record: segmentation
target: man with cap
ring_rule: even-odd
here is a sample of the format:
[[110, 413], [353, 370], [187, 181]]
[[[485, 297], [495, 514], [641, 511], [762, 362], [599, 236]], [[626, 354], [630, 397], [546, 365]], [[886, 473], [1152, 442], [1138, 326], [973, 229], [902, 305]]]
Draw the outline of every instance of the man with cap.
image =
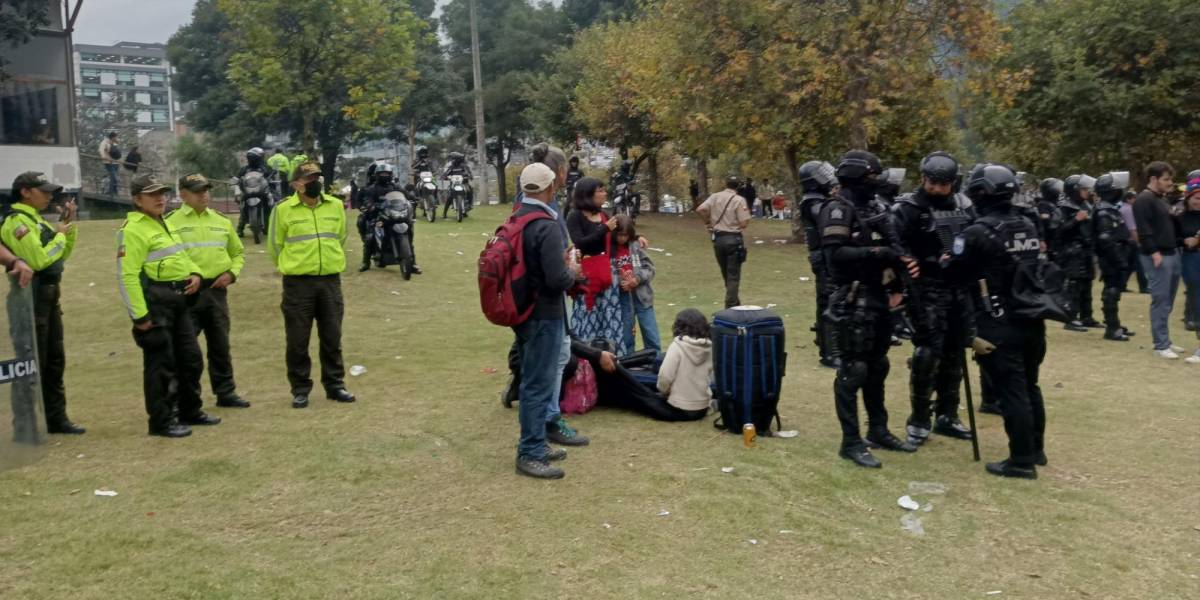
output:
[[244, 265], [244, 248], [239, 236], [234, 233], [231, 221], [210, 207], [210, 194], [211, 184], [202, 174], [189, 174], [178, 180], [179, 191], [184, 205], [167, 216], [165, 220], [177, 229], [182, 240], [187, 246], [186, 253], [200, 270], [202, 282], [190, 312], [198, 334], [203, 333], [206, 339], [209, 378], [217, 406], [228, 408], [246, 408], [251, 405], [237, 394], [229, 345], [230, 315], [227, 298], [227, 288], [235, 283]]
[[48, 207], [55, 193], [61, 191], [62, 187], [49, 182], [38, 172], [24, 172], [16, 178], [12, 186], [14, 203], [0, 228], [0, 241], [36, 273], [33, 279], [34, 323], [42, 397], [48, 432], [59, 434], [83, 434], [85, 429], [71, 422], [67, 415], [64, 383], [65, 357], [60, 299], [60, 284], [65, 261], [70, 255], [76, 242], [77, 230], [73, 222], [76, 213], [74, 203], [63, 204], [60, 222], [54, 226], [39, 214]]
[[557, 212], [550, 205], [557, 190], [558, 175], [544, 163], [532, 163], [524, 168], [520, 177], [523, 200], [511, 219], [526, 220], [522, 239], [526, 272], [523, 297], [515, 298], [518, 306], [532, 306], [530, 318], [513, 328], [516, 336], [518, 360], [520, 364], [519, 407], [520, 438], [516, 458], [516, 473], [536, 478], [559, 479], [565, 472], [549, 463], [566, 457], [566, 450], [550, 448], [547, 443], [547, 412], [561, 385], [561, 368], [554, 358], [560, 355], [565, 338], [565, 292], [579, 279], [579, 266], [568, 263], [562, 231], [557, 221]]
[[725, 286], [725, 309], [741, 304], [739, 292], [741, 271], [741, 267], [746, 258], [746, 252], [742, 232], [748, 227], [751, 217], [748, 202], [737, 191], [742, 184], [737, 176], [729, 176], [726, 180], [726, 189], [711, 195], [695, 210], [705, 221], [713, 242], [715, 254]]
[[201, 269], [188, 257], [187, 245], [174, 225], [164, 219], [168, 186], [160, 183], [155, 176], [147, 174], [134, 178], [130, 185], [135, 207], [117, 233], [117, 276], [120, 293], [133, 324], [133, 339], [143, 351], [143, 383], [150, 435], [172, 438], [186, 437], [191, 434], [191, 425], [217, 425], [221, 419], [203, 413], [199, 383], [203, 362], [190, 310], [202, 283]]
[[297, 165], [290, 184], [296, 193], [274, 207], [268, 233], [268, 252], [278, 271], [283, 275], [282, 308], [285, 323], [287, 373], [293, 399], [292, 408], [306, 408], [313, 383], [310, 377], [311, 361], [308, 350], [313, 322], [316, 322], [320, 345], [321, 381], [328, 399], [343, 403], [355, 402], [355, 396], [345, 389], [341, 337], [344, 303], [339, 277], [346, 264], [343, 246], [347, 237], [344, 205], [338, 198], [324, 193], [320, 165], [313, 161]]

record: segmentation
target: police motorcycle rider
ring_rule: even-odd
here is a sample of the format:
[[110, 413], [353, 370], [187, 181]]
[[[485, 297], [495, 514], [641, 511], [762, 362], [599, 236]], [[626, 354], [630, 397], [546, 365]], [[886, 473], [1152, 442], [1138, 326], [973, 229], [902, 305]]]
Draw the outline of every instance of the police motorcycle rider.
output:
[[[882, 165], [876, 155], [860, 150], [851, 150], [841, 158], [835, 172], [841, 189], [822, 209], [818, 221], [822, 249], [834, 290], [824, 317], [829, 327], [830, 341], [841, 360], [834, 383], [835, 405], [843, 436], [839, 455], [861, 467], [878, 468], [883, 466], [871, 453], [867, 446], [914, 453], [917, 447], [895, 437], [887, 428], [887, 412], [884, 406], [884, 385], [889, 369], [888, 357], [892, 325], [889, 308], [900, 303], [899, 282], [919, 277], [920, 271], [917, 262], [905, 255], [898, 242], [886, 207], [875, 195], [885, 181]], [[868, 418], [868, 430], [865, 442], [860, 434], [856, 397], [861, 389]]]
[[[467, 164], [465, 155], [459, 152], [451, 152], [448, 156], [448, 162], [443, 172], [442, 177], [444, 181], [449, 179], [451, 175], [459, 175], [463, 177], [463, 185], [466, 191], [466, 203], [464, 216], [469, 213], [473, 205], [473, 190], [470, 183], [473, 176]], [[443, 218], [447, 218], [452, 202], [447, 198], [443, 211]]]
[[240, 211], [237, 229], [239, 237], [243, 237], [245, 227], [249, 221], [249, 215], [250, 203], [246, 201], [252, 197], [257, 197], [266, 202], [265, 213], [269, 215], [272, 207], [276, 200], [269, 183], [277, 177], [275, 170], [267, 165], [264, 157], [265, 153], [260, 147], [253, 147], [246, 152], [246, 164], [240, 168], [237, 174], [237, 188], [240, 201]]
[[[634, 193], [633, 186], [636, 178], [632, 171], [633, 162], [629, 160], [623, 160], [618, 169], [610, 178], [610, 185], [609, 196], [614, 205], [613, 209], [614, 213], [619, 212], [616, 203], [619, 195], [617, 189], [619, 185], [625, 184], [625, 201], [629, 204], [628, 213], [636, 217], [640, 211], [641, 198], [639, 194]], [[748, 207], [752, 205], [752, 199], [746, 198]]]
[[816, 335], [815, 343], [818, 348], [820, 356], [819, 361], [822, 366], [837, 369], [837, 360], [828, 342], [825, 324], [822, 316], [827, 309], [831, 290], [828, 271], [824, 255], [821, 251], [821, 237], [818, 221], [821, 212], [838, 183], [833, 165], [824, 161], [813, 160], [805, 163], [799, 168], [799, 177], [803, 192], [799, 207], [800, 217], [804, 226], [805, 240], [808, 249], [810, 265], [815, 279], [817, 300], [816, 319], [812, 328]]
[[[379, 217], [379, 205], [389, 192], [398, 191], [403, 193], [402, 186], [394, 178], [394, 168], [391, 164], [384, 162], [373, 165], [373, 182], [361, 191], [360, 202], [360, 212], [357, 224], [360, 235], [363, 241], [363, 260], [358, 271], [363, 272], [369, 270], [371, 266], [371, 261], [377, 251], [373, 230], [375, 223]], [[412, 274], [422, 274], [421, 270], [416, 264], [415, 259], [414, 226], [410, 226], [407, 233], [413, 253], [414, 264], [412, 268]]]
[[1129, 184], [1129, 172], [1112, 172], [1101, 176], [1096, 182], [1094, 190], [1098, 198], [1092, 212], [1093, 235], [1095, 242], [1095, 250], [1103, 284], [1101, 299], [1105, 328], [1104, 339], [1116, 341], [1129, 341], [1131, 333], [1121, 325], [1119, 317], [1119, 305], [1122, 292], [1132, 265], [1127, 264], [1133, 241], [1120, 210], [1125, 192]]
[[1100, 323], [1092, 317], [1092, 282], [1095, 278], [1090, 198], [1096, 180], [1088, 175], [1072, 175], [1064, 181], [1064, 194], [1058, 205], [1061, 222], [1056, 233], [1056, 261], [1062, 268], [1067, 279], [1067, 292], [1074, 321], [1065, 324], [1064, 329], [1083, 332], [1090, 327], [1099, 327]]
[[[960, 387], [963, 376], [962, 355], [972, 336], [970, 298], [965, 286], [947, 280], [940, 271], [939, 264], [941, 257], [950, 252], [954, 239], [975, 219], [974, 207], [968, 198], [954, 193], [954, 183], [959, 173], [959, 163], [951, 154], [939, 151], [922, 158], [920, 169], [922, 183], [914, 192], [900, 197], [891, 210], [901, 245], [919, 264], [922, 276], [914, 281], [907, 307], [913, 324], [913, 354], [909, 361], [911, 413], [906, 424], [907, 442], [918, 446], [924, 443], [931, 433], [964, 440], [971, 440], [971, 430], [959, 421]], [[936, 391], [937, 403], [932, 403]]]
[[434, 172], [434, 167], [433, 162], [430, 157], [429, 150], [426, 146], [419, 146], [416, 151], [416, 156], [411, 165], [411, 175], [414, 185], [419, 185], [420, 172]]
[[1020, 273], [1036, 271], [1043, 260], [1037, 226], [1012, 204], [1018, 188], [1015, 172], [1003, 165], [986, 165], [972, 171], [966, 185], [966, 193], [976, 205], [977, 219], [955, 238], [950, 254], [943, 259], [943, 274], [951, 280], [967, 283], [977, 300], [974, 304], [976, 331], [973, 344], [983, 373], [997, 384], [993, 391], [1001, 408], [1010, 448], [1009, 459], [986, 464], [987, 472], [1000, 476], [1036, 479], [1036, 465], [1046, 465], [1044, 450], [1045, 409], [1037, 377], [1046, 351], [1044, 311], [1029, 309], [1017, 302], [1013, 287]]

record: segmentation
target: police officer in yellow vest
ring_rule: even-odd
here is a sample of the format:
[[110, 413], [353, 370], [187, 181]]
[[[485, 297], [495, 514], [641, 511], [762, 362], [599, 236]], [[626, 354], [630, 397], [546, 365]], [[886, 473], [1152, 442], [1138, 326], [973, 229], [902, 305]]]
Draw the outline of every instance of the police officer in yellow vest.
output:
[[42, 397], [48, 432], [60, 434], [84, 434], [86, 429], [71, 422], [67, 415], [64, 382], [65, 361], [60, 284], [65, 262], [72, 252], [78, 234], [74, 223], [75, 203], [62, 205], [60, 222], [54, 226], [39, 214], [49, 206], [54, 193], [62, 190], [61, 186], [50, 183], [38, 172], [25, 172], [16, 178], [12, 186], [14, 202], [0, 229], [0, 241], [34, 270], [33, 289], [35, 330]]
[[128, 213], [126, 221], [117, 233], [117, 276], [120, 293], [133, 324], [133, 339], [143, 351], [143, 388], [151, 435], [173, 438], [185, 437], [191, 434], [190, 425], [217, 425], [221, 420], [202, 411], [199, 380], [203, 362], [189, 308], [194, 302], [202, 283], [201, 269], [188, 257], [186, 245], [177, 229], [163, 218], [166, 207], [165, 193], [171, 189], [151, 175], [139, 175], [130, 184], [136, 211]]
[[278, 271], [283, 275], [282, 308], [285, 323], [287, 373], [293, 399], [292, 408], [306, 408], [313, 385], [310, 375], [311, 361], [308, 350], [312, 326], [315, 319], [320, 344], [321, 382], [328, 398], [343, 403], [354, 402], [356, 397], [345, 389], [341, 337], [344, 302], [340, 285], [340, 275], [346, 263], [343, 247], [347, 237], [344, 205], [338, 198], [323, 193], [320, 164], [307, 162], [297, 166], [293, 173], [291, 185], [296, 192], [273, 209], [268, 232], [268, 252]]
[[178, 231], [181, 239], [187, 246], [186, 254], [200, 269], [202, 283], [190, 311], [197, 333], [205, 336], [210, 384], [218, 407], [235, 408], [246, 408], [251, 405], [237, 394], [229, 345], [230, 313], [227, 298], [227, 288], [236, 281], [244, 265], [244, 248], [229, 219], [209, 207], [211, 183], [201, 174], [189, 174], [178, 180], [179, 193], [185, 205], [167, 215], [166, 221]]

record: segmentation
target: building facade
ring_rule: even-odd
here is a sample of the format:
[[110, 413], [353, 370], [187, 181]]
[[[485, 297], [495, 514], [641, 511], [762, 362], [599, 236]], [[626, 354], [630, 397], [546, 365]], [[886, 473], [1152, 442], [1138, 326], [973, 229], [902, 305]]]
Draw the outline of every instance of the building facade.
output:
[[76, 44], [74, 50], [75, 79], [81, 120], [118, 121], [123, 126], [135, 129], [142, 133], [153, 130], [175, 131], [178, 108], [170, 84], [171, 71], [164, 44], [121, 41], [111, 46]]

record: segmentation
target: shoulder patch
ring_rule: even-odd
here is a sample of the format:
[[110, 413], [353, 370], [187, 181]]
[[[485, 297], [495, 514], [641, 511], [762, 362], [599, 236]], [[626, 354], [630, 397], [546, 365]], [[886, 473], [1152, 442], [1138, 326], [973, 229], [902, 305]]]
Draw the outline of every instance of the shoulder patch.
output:
[[13, 233], [17, 240], [20, 240], [29, 233], [29, 229], [26, 225], [22, 224], [15, 229]]
[[835, 207], [831, 210], [830, 217], [833, 219], [840, 219], [844, 218], [844, 212], [841, 208]]
[[961, 234], [955, 237], [952, 248], [952, 254], [956, 256], [961, 256], [965, 250], [965, 237]]

